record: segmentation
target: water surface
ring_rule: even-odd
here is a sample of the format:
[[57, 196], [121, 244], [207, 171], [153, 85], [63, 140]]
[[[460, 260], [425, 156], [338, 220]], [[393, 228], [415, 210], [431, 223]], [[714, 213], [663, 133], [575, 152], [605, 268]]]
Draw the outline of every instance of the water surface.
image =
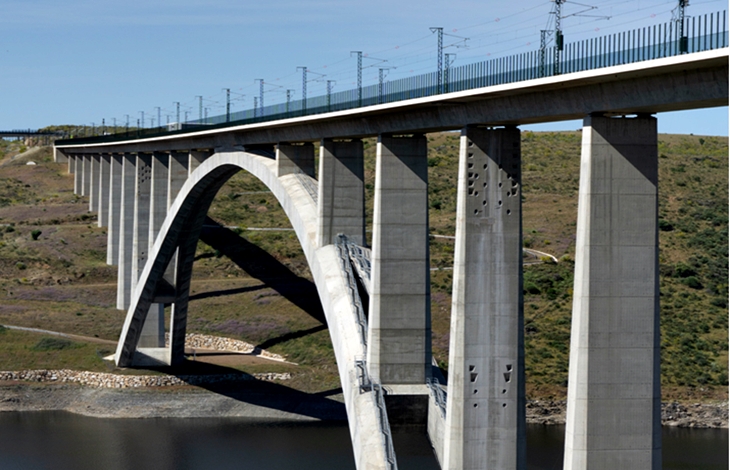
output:
[[[0, 412], [0, 468], [7, 470], [97, 470], [133, 470], [254, 469], [258, 470], [309, 469], [355, 469], [348, 428], [345, 423], [256, 422], [239, 418], [185, 419], [173, 418], [151, 419], [104, 419], [90, 418], [63, 412]], [[663, 468], [667, 470], [684, 469], [711, 470], [728, 469], [728, 429], [697, 429], [663, 428]], [[528, 470], [562, 470], [563, 426], [528, 425]], [[425, 434], [411, 428], [397, 428], [393, 430], [399, 466], [403, 470], [437, 470], [438, 466]]]

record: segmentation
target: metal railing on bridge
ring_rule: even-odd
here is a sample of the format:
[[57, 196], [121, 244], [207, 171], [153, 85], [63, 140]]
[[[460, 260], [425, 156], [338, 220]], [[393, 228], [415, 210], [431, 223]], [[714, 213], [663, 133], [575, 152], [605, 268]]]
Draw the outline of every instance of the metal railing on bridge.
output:
[[[559, 52], [552, 47], [451, 68], [444, 74], [433, 72], [340, 92], [258, 108], [176, 124], [179, 129], [170, 131], [166, 128], [137, 129], [123, 133], [103, 136], [82, 138], [57, 142], [63, 144], [108, 142], [189, 132], [195, 130], [221, 128], [346, 110], [491, 86], [644, 61], [728, 47], [727, 10], [696, 17], [685, 18], [683, 22], [675, 21], [566, 44]], [[557, 61], [548, 63], [548, 58], [558, 57]]]

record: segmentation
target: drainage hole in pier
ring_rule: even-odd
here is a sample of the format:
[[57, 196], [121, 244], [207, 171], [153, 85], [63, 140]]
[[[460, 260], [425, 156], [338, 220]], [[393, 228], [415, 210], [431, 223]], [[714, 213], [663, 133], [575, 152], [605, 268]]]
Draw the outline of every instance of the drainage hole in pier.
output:
[[512, 366], [511, 364], [507, 364], [506, 367], [507, 371], [512, 371]]
[[474, 404], [473, 405], [474, 408], [478, 408], [478, 404], [476, 403]]
[[479, 192], [478, 191], [474, 191], [474, 196], [478, 196]]
[[486, 171], [488, 168], [488, 164], [484, 164], [483, 167]]
[[478, 375], [477, 373], [472, 372], [470, 375], [470, 381], [473, 383], [475, 383], [477, 379]]
[[503, 185], [503, 183], [501, 182], [500, 183], [499, 181], [498, 186], [500, 189]]
[[504, 402], [502, 405], [503, 408], [507, 406], [506, 402], [505, 404]]
[[486, 188], [488, 187], [488, 183], [486, 181], [483, 183], [483, 187]]
[[476, 389], [472, 392], [475, 394], [479, 393], [478, 392], [478, 390]]
[[500, 199], [498, 202], [498, 206], [502, 207], [500, 206], [502, 206], [502, 202]]
[[503, 389], [502, 392], [502, 394], [505, 394], [507, 390], [505, 389]]
[[469, 371], [472, 372], [475, 370], [475, 366], [473, 365], [469, 365]]
[[487, 205], [487, 201], [485, 200], [482, 202], [483, 206], [486, 206]]
[[507, 210], [506, 213], [508, 215], [510, 215], [511, 214], [511, 210]]
[[477, 209], [474, 210], [474, 215], [478, 215], [479, 214], [479, 210]]
[[469, 169], [473, 168], [474, 164], [470, 162], [469, 164], [468, 162], [468, 167]]

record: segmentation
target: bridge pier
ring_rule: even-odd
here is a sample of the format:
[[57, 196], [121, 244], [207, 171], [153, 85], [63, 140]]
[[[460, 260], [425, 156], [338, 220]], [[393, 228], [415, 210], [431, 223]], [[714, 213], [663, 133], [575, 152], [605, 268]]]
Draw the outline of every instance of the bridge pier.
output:
[[[179, 152], [171, 151], [169, 157], [168, 165], [167, 192], [167, 196], [166, 215], [169, 210], [183, 185], [189, 176], [189, 168], [191, 159], [189, 152]], [[168, 266], [165, 277], [170, 284], [174, 284], [175, 272], [178, 260], [177, 252]]]
[[107, 227], [109, 224], [109, 197], [110, 185], [108, 184], [110, 176], [111, 156], [110, 154], [103, 154], [100, 156], [99, 171], [99, 176], [98, 205], [98, 215], [97, 220], [98, 227]]
[[294, 144], [281, 142], [276, 145], [276, 150], [277, 178], [288, 174], [297, 173], [302, 173], [315, 178], [314, 153], [314, 145], [308, 142], [300, 144]]
[[513, 127], [498, 129], [467, 127], [462, 130], [459, 166], [454, 273], [449, 363], [448, 395], [442, 467], [450, 469], [524, 469], [526, 464], [525, 429], [524, 350], [522, 295], [521, 173], [520, 131]]
[[59, 163], [67, 163], [67, 170], [69, 174], [75, 174], [75, 161], [73, 154], [67, 154], [62, 150], [54, 146], [53, 148], [54, 158], [54, 162]]
[[431, 375], [431, 339], [429, 253], [427, 187], [427, 142], [425, 136], [399, 137], [380, 134], [377, 145], [372, 251], [371, 292], [369, 306], [367, 364], [371, 377], [384, 385], [413, 384], [424, 384]]
[[[167, 208], [167, 162], [168, 154], [155, 152], [150, 154], [142, 153], [138, 155], [136, 173], [134, 228], [134, 247], [132, 289], [134, 290], [151, 251], [155, 236], [166, 214]], [[146, 348], [158, 348], [164, 346], [164, 304], [152, 302], [150, 306], [140, 336], [139, 347]]]
[[73, 159], [74, 175], [74, 194], [78, 195], [82, 195], [83, 191], [83, 165], [84, 159], [83, 155], [74, 155], [72, 161]]
[[107, 242], [107, 265], [118, 265], [119, 261], [120, 227], [120, 218], [122, 195], [122, 186], [123, 176], [122, 172], [123, 156], [119, 154], [111, 154], [109, 162], [108, 195], [108, 219]]
[[88, 154], [84, 154], [82, 157], [83, 161], [82, 168], [82, 179], [81, 190], [80, 195], [84, 196], [88, 196], [89, 194], [91, 182], [91, 163], [92, 157]]
[[[54, 162], [59, 163], [68, 163], [68, 169], [69, 175], [73, 173], [72, 169], [71, 158], [62, 150], [54, 146], [53, 149], [53, 154]], [[45, 142], [44, 145], [48, 145]]]
[[87, 194], [89, 197], [89, 212], [98, 212], [99, 208], [99, 200], [100, 184], [101, 180], [100, 175], [100, 164], [101, 156], [98, 154], [92, 154], [90, 157], [90, 176], [89, 191]]
[[132, 269], [133, 263], [134, 245], [135, 195], [135, 190], [137, 155], [134, 153], [124, 152], [122, 160], [121, 203], [120, 208], [118, 276], [117, 308], [126, 311], [130, 304], [133, 273]]
[[319, 160], [318, 215], [317, 246], [323, 246], [333, 243], [336, 236], [340, 233], [346, 235], [351, 242], [361, 246], [365, 245], [365, 204], [364, 181], [364, 161], [363, 144], [360, 139], [337, 141], [330, 139], [322, 139], [320, 146]]
[[213, 151], [203, 150], [190, 150], [188, 153], [188, 173], [189, 175], [193, 173], [203, 161], [212, 155]]
[[657, 205], [657, 130], [655, 117], [641, 116], [632, 119], [589, 116], [584, 120], [577, 230], [575, 278], [571, 338], [564, 468], [568, 470], [589, 469], [661, 469], [659, 301]]
[[170, 153], [168, 171], [167, 209], [169, 209], [189, 175], [190, 153], [184, 152], [176, 152], [174, 151]]

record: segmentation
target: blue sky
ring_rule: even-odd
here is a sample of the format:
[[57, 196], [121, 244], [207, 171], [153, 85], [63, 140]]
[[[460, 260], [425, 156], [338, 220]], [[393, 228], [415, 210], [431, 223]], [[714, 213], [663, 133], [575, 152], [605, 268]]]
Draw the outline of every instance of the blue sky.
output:
[[[113, 124], [123, 125], [127, 118], [134, 125], [144, 112], [147, 127], [157, 120], [157, 106], [163, 121], [175, 119], [175, 102], [181, 102], [182, 116], [187, 111], [190, 119], [198, 118], [198, 95], [211, 116], [225, 113], [225, 88], [231, 88], [232, 111], [251, 108], [260, 88], [255, 79], [264, 79], [266, 105], [285, 100], [285, 90], [291, 89], [296, 98], [301, 96], [301, 73], [296, 67], [305, 65], [309, 71], [308, 97], [324, 94], [327, 80], [332, 80], [335, 92], [355, 87], [356, 61], [349, 51], [364, 52], [363, 85], [377, 83], [378, 68], [387, 66], [389, 79], [433, 71], [436, 67], [436, 37], [428, 27], [444, 27], [444, 52], [456, 54], [454, 66], [538, 49], [541, 29], [550, 29], [552, 2], [545, 0], [525, 0], [518, 2], [451, 0], [388, 1], [380, 0], [270, 0], [263, 2], [223, 0], [23, 0], [3, 0], [4, 13], [0, 18], [0, 103], [0, 129], [34, 128], [52, 124]], [[562, 27], [567, 42], [670, 21], [678, 0], [582, 0], [578, 3], [568, 0], [563, 4]], [[728, 135], [728, 108], [659, 114], [659, 132]], [[727, 8], [727, 0], [693, 0], [686, 14], [695, 16]], [[577, 129], [580, 121], [534, 126], [538, 129]]]

